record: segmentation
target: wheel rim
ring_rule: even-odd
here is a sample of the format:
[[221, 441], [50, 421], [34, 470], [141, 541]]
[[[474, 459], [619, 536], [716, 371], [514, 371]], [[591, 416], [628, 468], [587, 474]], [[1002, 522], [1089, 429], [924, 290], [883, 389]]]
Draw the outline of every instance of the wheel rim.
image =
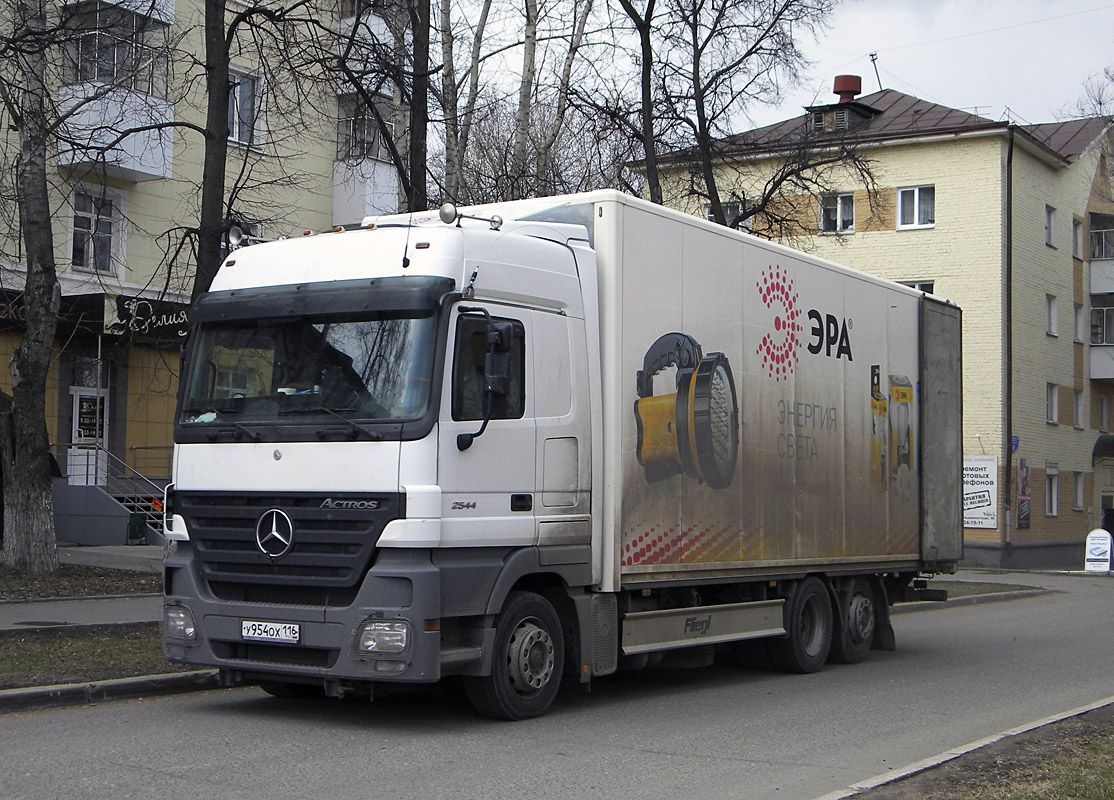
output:
[[820, 598], [814, 594], [806, 598], [800, 618], [800, 639], [804, 652], [809, 656], [816, 656], [822, 649], [824, 642], [824, 627], [822, 623], [821, 605]]
[[552, 677], [555, 664], [555, 652], [551, 636], [546, 630], [538, 625], [536, 620], [530, 618], [521, 622], [510, 639], [508, 647], [508, 670], [512, 686], [519, 694], [534, 694], [546, 686]]
[[850, 634], [853, 641], [857, 643], [868, 641], [873, 637], [875, 619], [872, 600], [863, 594], [855, 594], [851, 600], [848, 617]]

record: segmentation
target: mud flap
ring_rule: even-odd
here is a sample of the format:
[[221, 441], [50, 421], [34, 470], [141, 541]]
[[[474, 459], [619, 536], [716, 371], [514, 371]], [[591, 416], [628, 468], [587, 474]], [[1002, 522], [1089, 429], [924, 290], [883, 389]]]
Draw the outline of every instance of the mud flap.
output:
[[871, 650], [896, 651], [896, 637], [890, 619], [890, 604], [885, 585], [880, 576], [871, 576], [870, 581], [874, 594], [874, 604], [876, 612], [875, 630]]

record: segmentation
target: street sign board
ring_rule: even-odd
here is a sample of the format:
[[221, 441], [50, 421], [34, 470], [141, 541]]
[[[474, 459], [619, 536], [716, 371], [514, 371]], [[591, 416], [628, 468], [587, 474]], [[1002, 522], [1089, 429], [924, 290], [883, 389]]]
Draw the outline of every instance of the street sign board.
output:
[[1111, 558], [1112, 538], [1110, 533], [1102, 529], [1095, 529], [1088, 534], [1085, 547], [1085, 572], [1102, 572], [1109, 573], [1111, 569]]

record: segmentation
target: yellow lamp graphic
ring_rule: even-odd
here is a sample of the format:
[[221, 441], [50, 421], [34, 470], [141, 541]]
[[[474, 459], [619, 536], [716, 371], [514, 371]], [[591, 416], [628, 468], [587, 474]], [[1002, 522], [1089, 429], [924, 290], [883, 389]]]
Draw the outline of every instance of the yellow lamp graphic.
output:
[[[644, 470], [648, 482], [656, 482], [683, 473], [717, 489], [729, 486], [734, 475], [739, 445], [739, 413], [734, 380], [727, 357], [721, 351], [704, 355], [698, 342], [686, 334], [674, 332], [659, 337], [645, 354], [643, 368], [637, 374], [637, 400], [634, 408], [638, 434], [637, 457]], [[653, 377], [669, 366], [676, 367], [676, 393], [653, 396]]]

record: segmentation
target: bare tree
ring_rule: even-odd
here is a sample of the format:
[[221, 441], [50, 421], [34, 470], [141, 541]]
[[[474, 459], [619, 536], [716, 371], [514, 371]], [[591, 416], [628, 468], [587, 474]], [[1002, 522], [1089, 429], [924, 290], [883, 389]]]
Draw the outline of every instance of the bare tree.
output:
[[4, 100], [11, 123], [18, 129], [19, 155], [16, 167], [16, 188], [19, 198], [19, 219], [27, 271], [24, 292], [25, 334], [9, 365], [13, 390], [0, 409], [0, 451], [3, 457], [5, 535], [3, 557], [4, 564], [36, 575], [51, 574], [58, 568], [53, 525], [48, 433], [45, 418], [45, 391], [48, 366], [60, 300], [55, 259], [51, 207], [46, 174], [48, 148], [55, 123], [51, 118], [48, 56], [58, 40], [59, 29], [47, 19], [47, 6], [35, 0], [19, 0], [13, 8], [12, 33], [6, 44]]
[[687, 132], [686, 138], [691, 144], [690, 153], [698, 166], [711, 216], [721, 224], [728, 224], [719, 189], [716, 166], [721, 153], [719, 145], [748, 103], [771, 102], [780, 97], [780, 87], [787, 81], [796, 81], [800, 68], [806, 63], [796, 41], [802, 32], [815, 30], [834, 6], [833, 0], [665, 0], [668, 11], [663, 37], [662, 87], [669, 116]]

